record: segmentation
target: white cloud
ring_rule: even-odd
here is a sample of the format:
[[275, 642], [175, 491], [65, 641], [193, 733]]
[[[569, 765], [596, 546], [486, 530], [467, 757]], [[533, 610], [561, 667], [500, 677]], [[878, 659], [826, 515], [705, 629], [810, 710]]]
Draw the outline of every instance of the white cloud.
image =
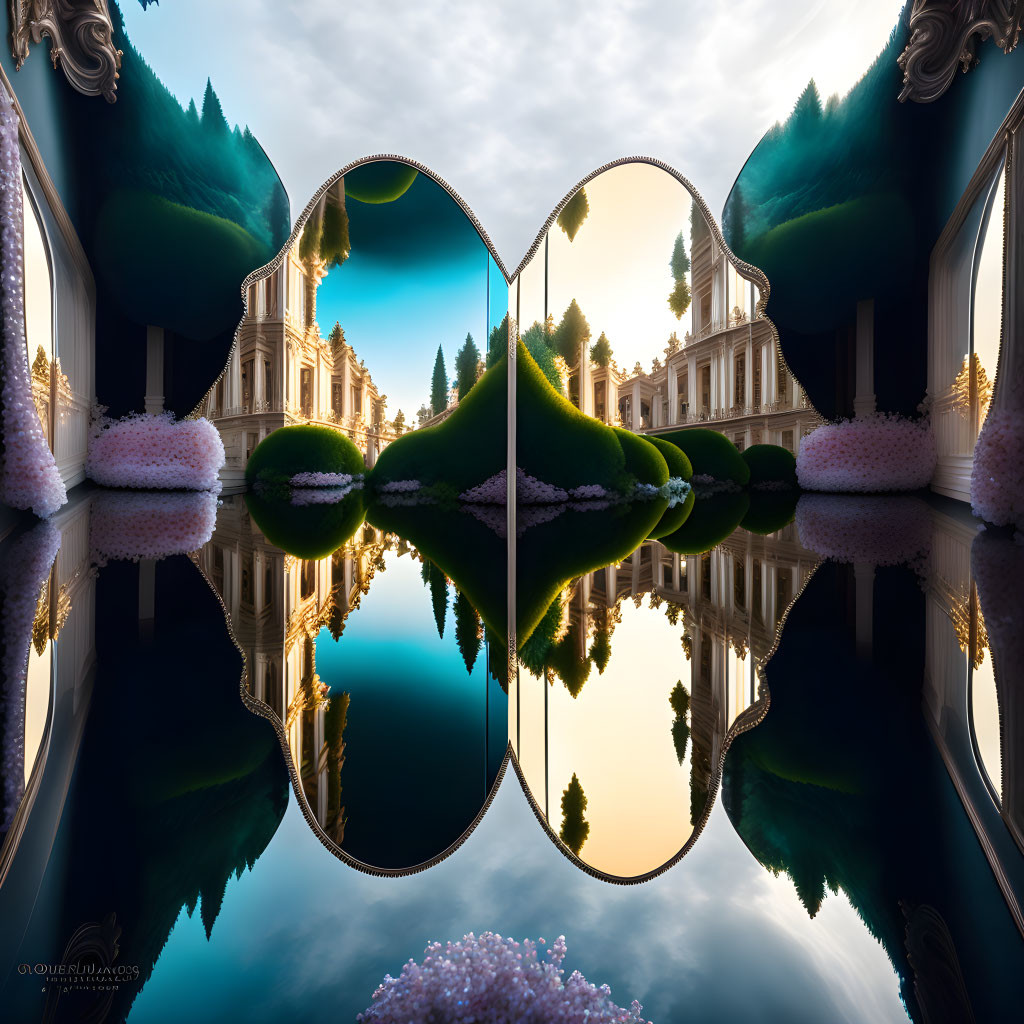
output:
[[655, 0], [527, 0], [499, 5], [466, 2], [282, 3], [278, 0], [168, 0], [144, 13], [135, 0], [121, 0], [129, 35], [178, 98], [200, 97], [210, 74], [230, 120], [248, 123], [283, 176], [296, 215], [321, 181], [351, 159], [379, 152], [397, 152], [428, 164], [462, 195], [481, 219], [507, 265], [515, 267], [556, 201], [590, 170], [621, 155], [641, 154], [661, 157], [690, 178], [717, 214], [743, 161], [768, 127], [786, 114], [809, 78], [815, 77], [823, 96], [848, 89], [880, 51], [899, 15], [900, 0], [865, 0], [855, 5], [826, 4], [823, 0], [735, 0], [731, 2], [666, 4]]

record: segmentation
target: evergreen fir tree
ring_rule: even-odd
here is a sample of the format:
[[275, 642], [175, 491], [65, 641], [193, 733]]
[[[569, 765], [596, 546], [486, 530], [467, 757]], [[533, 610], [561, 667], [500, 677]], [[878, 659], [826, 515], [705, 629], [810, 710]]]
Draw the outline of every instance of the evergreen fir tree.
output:
[[457, 354], [456, 359], [456, 385], [460, 402], [464, 399], [476, 382], [477, 378], [477, 369], [480, 358], [480, 353], [470, 333], [468, 333], [464, 344]]
[[669, 697], [669, 702], [675, 716], [672, 727], [672, 738], [679, 765], [682, 765], [685, 758], [686, 748], [690, 733], [687, 717], [689, 710], [689, 694], [680, 680], [674, 686]]
[[566, 310], [555, 334], [555, 349], [566, 361], [570, 367], [576, 365], [581, 356], [582, 346], [588, 342], [591, 335], [590, 328], [582, 311], [574, 297]]
[[230, 131], [228, 123], [223, 111], [221, 103], [214, 90], [210, 79], [208, 78], [203, 101], [201, 123], [204, 130], [217, 137], [226, 137]]
[[448, 604], [448, 582], [444, 572], [431, 562], [430, 567], [430, 589], [434, 616], [439, 638], [443, 639], [446, 622], [446, 616]]
[[507, 352], [510, 321], [507, 313], [498, 325], [491, 330], [488, 341], [488, 348], [486, 356], [486, 365], [488, 369], [496, 364]]
[[545, 376], [554, 388], [561, 393], [563, 386], [563, 382], [555, 360], [555, 354], [548, 344], [542, 327], [539, 322], [535, 322], [520, 338]]
[[448, 404], [448, 383], [444, 359], [440, 344], [437, 351], [432, 378], [430, 397], [430, 402], [432, 410], [432, 415], [437, 415], [446, 409]]
[[590, 826], [583, 815], [588, 802], [575, 772], [568, 786], [562, 795], [561, 804], [563, 819], [559, 834], [560, 838], [571, 851], [578, 856], [589, 834]]
[[591, 361], [602, 367], [608, 367], [612, 361], [613, 353], [610, 343], [603, 331], [597, 340], [590, 350], [590, 357]]
[[572, 242], [589, 213], [589, 204], [584, 188], [581, 187], [569, 200], [557, 217], [557, 224], [566, 234], [570, 242]]
[[200, 125], [200, 117], [194, 99], [190, 99], [186, 113], [186, 117], [189, 123], [189, 126], [198, 128]]
[[457, 591], [454, 606], [456, 640], [468, 673], [471, 673], [481, 647], [483, 638], [482, 625], [477, 611], [461, 591]]
[[684, 236], [681, 230], [675, 240], [670, 261], [670, 267], [673, 279], [677, 281], [685, 276], [691, 267], [690, 260], [686, 248]]

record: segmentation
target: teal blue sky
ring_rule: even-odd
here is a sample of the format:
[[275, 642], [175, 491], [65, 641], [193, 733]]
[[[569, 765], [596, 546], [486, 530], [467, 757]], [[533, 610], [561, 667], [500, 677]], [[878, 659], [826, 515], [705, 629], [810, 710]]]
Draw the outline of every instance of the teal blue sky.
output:
[[469, 332], [483, 355], [489, 328], [500, 321], [507, 308], [507, 284], [474, 226], [447, 192], [422, 173], [399, 199], [385, 204], [368, 204], [349, 198], [347, 204], [352, 251], [346, 263], [331, 270], [317, 292], [317, 318], [323, 335], [338, 321], [359, 358], [364, 360], [380, 393], [388, 395], [387, 416], [391, 420], [401, 408], [408, 423], [414, 423], [419, 405], [429, 403], [431, 378], [438, 345], [443, 351], [449, 381], [455, 377], [455, 356]]

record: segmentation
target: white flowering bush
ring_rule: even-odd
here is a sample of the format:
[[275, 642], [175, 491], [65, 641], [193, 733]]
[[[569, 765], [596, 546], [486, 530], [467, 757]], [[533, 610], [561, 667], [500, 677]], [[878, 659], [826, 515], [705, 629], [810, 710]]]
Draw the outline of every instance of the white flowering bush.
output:
[[824, 558], [843, 563], [864, 563], [879, 566], [906, 564], [922, 572], [930, 550], [932, 527], [928, 506], [918, 498], [906, 496], [851, 496], [806, 494], [799, 497], [795, 517], [801, 544]]
[[0, 452], [0, 501], [16, 509], [31, 509], [36, 516], [49, 516], [67, 501], [66, 490], [45, 436], [32, 396], [25, 328], [23, 222], [23, 207], [18, 129], [18, 117], [4, 92], [0, 100], [0, 311], [3, 327], [3, 341], [0, 353], [3, 443]]
[[397, 979], [388, 975], [374, 993], [371, 1005], [356, 1021], [387, 1024], [561, 1024], [651, 1024], [640, 1017], [642, 1006], [634, 1000], [628, 1010], [614, 1005], [608, 985], [593, 986], [577, 970], [563, 983], [562, 963], [566, 952], [565, 936], [560, 936], [548, 951], [546, 961], [538, 960], [537, 943], [527, 940], [521, 943], [487, 931], [477, 937], [471, 932], [458, 942], [428, 944], [422, 965], [410, 959]]
[[1024, 473], [1021, 468], [1021, 455], [1024, 450], [1024, 414], [1008, 408], [992, 409], [987, 417], [975, 447], [970, 486], [971, 505], [974, 514], [995, 525], [1015, 525], [1018, 530], [1024, 530]]
[[90, 479], [103, 486], [145, 489], [179, 489], [220, 492], [218, 473], [225, 461], [224, 447], [219, 433], [212, 423], [205, 419], [176, 421], [172, 412], [160, 414], [133, 414], [117, 420], [102, 416], [94, 421], [89, 441], [86, 472]]
[[821, 425], [802, 439], [796, 459], [796, 472], [800, 487], [806, 490], [840, 492], [874, 492], [915, 490], [928, 486], [933, 475], [937, 457], [934, 437], [927, 421], [913, 421], [894, 414], [876, 413], [868, 416]]
[[90, 513], [90, 545], [92, 562], [101, 566], [115, 560], [161, 559], [172, 555], [190, 553], [198, 550], [211, 540], [216, 524], [217, 498], [213, 492], [174, 493], [108, 491], [97, 493], [93, 498]]

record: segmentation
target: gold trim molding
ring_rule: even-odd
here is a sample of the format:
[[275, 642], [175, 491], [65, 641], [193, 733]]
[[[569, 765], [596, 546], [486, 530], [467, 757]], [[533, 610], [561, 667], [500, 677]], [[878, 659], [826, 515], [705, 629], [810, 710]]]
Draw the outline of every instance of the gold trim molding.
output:
[[115, 102], [122, 52], [114, 46], [113, 31], [107, 0], [10, 0], [11, 36], [12, 53], [16, 69], [20, 71], [30, 52], [30, 43], [41, 43], [45, 35], [51, 40], [50, 56], [54, 69], [60, 64], [68, 81], [78, 91], [88, 96], [101, 95], [110, 103]]

